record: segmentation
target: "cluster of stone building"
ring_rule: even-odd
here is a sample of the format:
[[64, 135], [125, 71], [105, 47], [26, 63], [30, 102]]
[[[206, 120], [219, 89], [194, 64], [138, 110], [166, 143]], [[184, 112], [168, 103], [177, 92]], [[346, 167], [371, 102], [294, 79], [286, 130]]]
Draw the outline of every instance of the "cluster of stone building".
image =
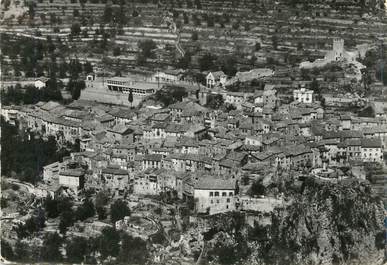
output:
[[[277, 170], [302, 170], [306, 168], [334, 168], [367, 162], [382, 163], [387, 136], [387, 114], [380, 111], [376, 118], [358, 117], [352, 113], [324, 107], [315, 98], [312, 91], [303, 87], [293, 90], [293, 98], [289, 104], [281, 99], [276, 84], [266, 84], [264, 89], [251, 93], [239, 93], [218, 89], [222, 85], [216, 82], [214, 88], [202, 88], [196, 96], [190, 94], [181, 101], [163, 108], [145, 107], [139, 110], [80, 100], [64, 106], [54, 102], [40, 102], [34, 105], [2, 107], [2, 115], [10, 122], [18, 121], [21, 128], [37, 133], [44, 137], [53, 136], [61, 145], [67, 142], [79, 143], [80, 152], [73, 153], [62, 161], [46, 166], [43, 173], [44, 185], [52, 191], [59, 188], [64, 188], [76, 193], [80, 190], [89, 188], [109, 190], [114, 196], [124, 196], [127, 192], [143, 195], [157, 195], [163, 192], [176, 191], [180, 199], [194, 198], [197, 212], [212, 213], [244, 208], [252, 209], [251, 204], [243, 206], [238, 192], [242, 177], [256, 179], [264, 173]], [[208, 94], [221, 94], [227, 103], [237, 108], [228, 112], [206, 108]]]

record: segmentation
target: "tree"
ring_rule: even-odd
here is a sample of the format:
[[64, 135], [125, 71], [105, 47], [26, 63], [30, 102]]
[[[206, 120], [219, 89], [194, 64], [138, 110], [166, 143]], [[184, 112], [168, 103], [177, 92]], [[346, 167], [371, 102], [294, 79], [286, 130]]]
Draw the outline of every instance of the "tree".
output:
[[377, 249], [381, 250], [385, 248], [385, 244], [386, 232], [384, 231], [380, 231], [380, 232], [376, 234], [375, 239], [375, 245]]
[[375, 112], [373, 107], [372, 106], [368, 106], [366, 107], [359, 112], [358, 115], [361, 117], [370, 117], [374, 118], [375, 116]]
[[312, 90], [317, 93], [321, 92], [319, 90], [319, 84], [317, 80], [315, 79], [317, 78], [313, 78], [313, 80], [310, 85], [311, 90]]
[[252, 55], [249, 61], [250, 61], [250, 64], [254, 67], [255, 64], [257, 60], [257, 57], [254, 55]]
[[79, 75], [82, 71], [82, 65], [77, 58], [75, 59], [71, 59], [69, 65], [68, 69], [71, 77], [73, 80], [77, 80], [79, 76]]
[[41, 97], [41, 93], [38, 88], [37, 88], [34, 86], [26, 86], [25, 89], [26, 89], [24, 95], [23, 100], [24, 104], [35, 104], [40, 101]]
[[187, 14], [188, 13], [183, 13], [183, 16], [184, 24], [188, 24], [189, 22], [189, 18]]
[[60, 249], [62, 245], [62, 239], [58, 233], [50, 233], [46, 235], [44, 239], [43, 244], [41, 251], [41, 256], [44, 261], [51, 262], [57, 262], [62, 260], [62, 256], [60, 250]]
[[370, 50], [366, 52], [364, 58], [359, 60], [360, 62], [368, 68], [371, 68], [375, 66], [375, 65], [378, 61], [380, 52], [379, 52], [375, 50]]
[[302, 80], [309, 80], [311, 79], [310, 74], [308, 70], [304, 68], [302, 68], [301, 71], [301, 76]]
[[3, 209], [7, 208], [8, 206], [8, 199], [2, 196], [1, 197], [1, 204], [0, 208]]
[[145, 59], [149, 58], [153, 58], [155, 54], [154, 55], [154, 50], [157, 48], [156, 43], [152, 40], [151, 39], [147, 40], [139, 41], [138, 46], [138, 47], [140, 50], [141, 55], [145, 57]]
[[[44, 101], [48, 101], [52, 100], [55, 101], [59, 101], [63, 99], [61, 94], [60, 89], [58, 86], [58, 84], [57, 80], [53, 77], [46, 82], [46, 87], [42, 89], [42, 100]], [[53, 71], [52, 74], [54, 74]]]
[[98, 243], [99, 250], [103, 258], [104, 257], [105, 258], [110, 256], [115, 257], [119, 254], [120, 246], [119, 248], [120, 236], [118, 232], [115, 228], [109, 227], [107, 227], [102, 230], [102, 232], [101, 236], [97, 239]]
[[8, 10], [9, 7], [11, 3], [11, 0], [4, 0], [2, 3], [4, 7], [4, 10]]
[[250, 29], [250, 25], [247, 21], [244, 25], [244, 27], [245, 31], [249, 31]]
[[383, 66], [379, 65], [376, 70], [376, 78], [384, 84], [382, 85], [387, 85], [387, 65], [384, 64]]
[[72, 23], [71, 30], [71, 35], [74, 36], [78, 36], [81, 32], [81, 28], [79, 23], [74, 23], [73, 25]]
[[85, 261], [84, 257], [90, 253], [90, 248], [88, 244], [88, 240], [83, 237], [74, 237], [66, 241], [66, 255], [69, 262], [76, 263], [80, 263]]
[[278, 37], [275, 35], [273, 35], [272, 38], [272, 43], [274, 50], [277, 50], [278, 48]]
[[107, 192], [103, 190], [102, 190], [98, 192], [96, 196], [96, 200], [95, 203], [96, 203], [96, 207], [105, 206], [108, 204], [109, 200], [109, 196]]
[[198, 33], [199, 32], [195, 31], [193, 33], [192, 31], [191, 38], [192, 41], [197, 41], [198, 39]]
[[186, 52], [183, 57], [179, 58], [179, 59], [176, 66], [178, 67], [176, 68], [181, 68], [185, 69], [189, 68], [189, 67], [191, 63], [191, 54], [188, 52]]
[[215, 68], [215, 61], [217, 58], [216, 56], [208, 53], [199, 58], [199, 65], [200, 71], [204, 71], [211, 70]]
[[200, 27], [201, 25], [201, 21], [199, 17], [195, 14], [194, 15], [193, 13], [192, 18], [196, 27]]
[[138, 17], [139, 15], [139, 13], [135, 8], [132, 13], [132, 17]]
[[264, 195], [265, 193], [265, 188], [260, 181], [255, 181], [251, 186], [249, 192], [249, 194], [253, 196], [256, 195]]
[[195, 0], [195, 4], [197, 9], [202, 9], [202, 6], [200, 0]]
[[79, 14], [79, 10], [75, 9], [73, 11], [73, 17], [78, 17], [80, 13]]
[[57, 20], [55, 13], [50, 13], [50, 24], [52, 25], [56, 24]]
[[75, 214], [76, 214], [76, 219], [79, 220], [83, 221], [87, 219], [88, 218], [92, 217], [96, 214], [95, 213], [94, 205], [90, 199], [85, 199], [85, 200], [82, 205], [78, 207]]
[[65, 234], [69, 226], [70, 228], [74, 223], [74, 214], [72, 210], [67, 210], [63, 212], [62, 212], [60, 216], [59, 229], [59, 230], [61, 234]]
[[36, 3], [32, 2], [28, 2], [28, 9], [29, 7], [28, 13], [30, 17], [31, 18], [33, 19], [35, 15], [35, 11]]
[[78, 100], [81, 94], [81, 91], [79, 87], [75, 87], [71, 92], [72, 99], [74, 100]]
[[83, 66], [83, 72], [86, 74], [92, 73], [93, 71], [93, 67], [89, 61], [86, 61]]
[[303, 43], [302, 42], [298, 42], [297, 45], [297, 50], [300, 51], [303, 49]]
[[188, 95], [187, 91], [184, 87], [174, 86], [164, 86], [164, 87], [156, 92], [153, 96], [154, 99], [161, 102], [164, 106], [168, 106], [169, 105], [175, 103], [179, 101], [183, 101], [181, 100]]
[[17, 240], [15, 244], [15, 248], [14, 254], [15, 260], [21, 261], [25, 261], [29, 259], [30, 253], [29, 254], [30, 247], [28, 244], [28, 243]]
[[242, 180], [242, 184], [246, 186], [247, 185], [249, 185], [250, 181], [250, 176], [246, 174], [247, 175], [243, 175]]
[[28, 233], [31, 234], [40, 230], [39, 229], [38, 223], [35, 217], [33, 216], [31, 217], [30, 218], [26, 220], [26, 222], [24, 226]]
[[122, 241], [118, 259], [123, 263], [128, 264], [128, 263], [139, 264], [146, 264], [147, 259], [149, 254], [148, 253], [146, 245], [146, 242], [140, 238], [134, 238], [131, 236], [125, 233], [122, 237]]
[[109, 23], [112, 21], [113, 15], [113, 11], [111, 6], [106, 5], [104, 10], [103, 19], [104, 23], [108, 24]]
[[119, 199], [118, 199], [111, 205], [110, 212], [112, 224], [119, 220], [121, 220], [126, 216], [130, 216], [131, 212], [129, 208], [125, 202]]
[[209, 94], [207, 99], [207, 103], [206, 106], [212, 109], [218, 109], [224, 104], [224, 100], [222, 95], [218, 94]]
[[81, 90], [83, 90], [86, 86], [85, 81], [83, 80], [76, 80], [70, 79], [70, 80], [67, 86], [67, 91], [69, 91], [71, 93], [72, 97], [72, 99], [76, 100], [79, 99], [79, 98], [81, 94]]
[[230, 76], [234, 76], [236, 73], [237, 72], [236, 65], [237, 62], [235, 57], [233, 56], [227, 56], [227, 57], [221, 60], [221, 69], [226, 75]]
[[98, 216], [98, 220], [102, 220], [106, 219], [107, 215], [106, 217], [106, 208], [102, 206], [103, 207], [96, 207], [97, 214]]
[[133, 90], [134, 89], [130, 88], [128, 96], [128, 100], [130, 103], [132, 108], [133, 98]]
[[21, 239], [31, 235], [36, 232], [40, 231], [44, 226], [45, 217], [33, 215], [34, 216], [32, 216], [26, 220], [25, 224], [19, 224], [16, 229], [15, 228], [18, 238], [20, 238]]
[[58, 203], [57, 204], [57, 208], [59, 213], [62, 213], [66, 211], [72, 211], [73, 202], [67, 197], [61, 197], [57, 199]]
[[41, 229], [45, 227], [45, 223], [46, 219], [45, 214], [44, 208], [43, 210], [40, 206], [36, 211], [35, 216], [35, 221], [38, 228]]
[[46, 211], [48, 219], [49, 218], [55, 218], [59, 216], [58, 208], [57, 207], [58, 201], [54, 199], [49, 195], [48, 195], [45, 200], [44, 203], [44, 207]]
[[137, 64], [142, 66], [143, 65], [146, 63], [146, 57], [141, 54], [143, 53], [138, 53], [136, 57], [136, 62]]
[[120, 47], [116, 46], [115, 48], [114, 46], [113, 52], [113, 56], [120, 56], [121, 55], [121, 51]]
[[60, 63], [59, 66], [59, 77], [61, 78], [65, 78], [67, 73], [68, 67], [67, 63], [64, 61]]
[[12, 248], [8, 241], [7, 241], [3, 238], [1, 241], [1, 256], [7, 259], [8, 260], [13, 260], [14, 258], [14, 253]]

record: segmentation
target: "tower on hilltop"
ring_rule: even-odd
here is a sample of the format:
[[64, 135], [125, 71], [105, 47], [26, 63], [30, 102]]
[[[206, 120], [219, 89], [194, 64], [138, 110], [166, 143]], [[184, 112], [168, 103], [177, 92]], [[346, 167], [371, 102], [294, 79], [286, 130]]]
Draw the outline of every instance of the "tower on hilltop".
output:
[[344, 53], [344, 40], [340, 38], [334, 38], [333, 41], [333, 50], [335, 54], [335, 57], [338, 58], [342, 57]]

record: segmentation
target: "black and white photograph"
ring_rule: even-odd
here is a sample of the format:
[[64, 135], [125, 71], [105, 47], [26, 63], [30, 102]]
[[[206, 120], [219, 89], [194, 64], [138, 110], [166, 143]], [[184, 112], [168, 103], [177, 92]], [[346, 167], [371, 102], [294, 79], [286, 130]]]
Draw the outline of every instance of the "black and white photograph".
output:
[[387, 265], [387, 0], [0, 0], [0, 158], [0, 203], [0, 264], [19, 265]]

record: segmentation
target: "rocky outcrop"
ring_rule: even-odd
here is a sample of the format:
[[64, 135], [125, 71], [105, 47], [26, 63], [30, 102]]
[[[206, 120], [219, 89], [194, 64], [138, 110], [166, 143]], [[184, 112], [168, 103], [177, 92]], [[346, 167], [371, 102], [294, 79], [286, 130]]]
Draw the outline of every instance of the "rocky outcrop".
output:
[[238, 214], [219, 215], [206, 223], [207, 231], [204, 235], [207, 249], [207, 259], [215, 261], [221, 264], [233, 264], [237, 262], [247, 264], [382, 264], [383, 256], [383, 228], [384, 208], [380, 199], [372, 195], [368, 184], [355, 182], [335, 184], [308, 180], [303, 185], [301, 192], [292, 196], [293, 202], [285, 208], [276, 210], [272, 213], [270, 225], [263, 225], [258, 222], [252, 227], [243, 221], [245, 216]]

